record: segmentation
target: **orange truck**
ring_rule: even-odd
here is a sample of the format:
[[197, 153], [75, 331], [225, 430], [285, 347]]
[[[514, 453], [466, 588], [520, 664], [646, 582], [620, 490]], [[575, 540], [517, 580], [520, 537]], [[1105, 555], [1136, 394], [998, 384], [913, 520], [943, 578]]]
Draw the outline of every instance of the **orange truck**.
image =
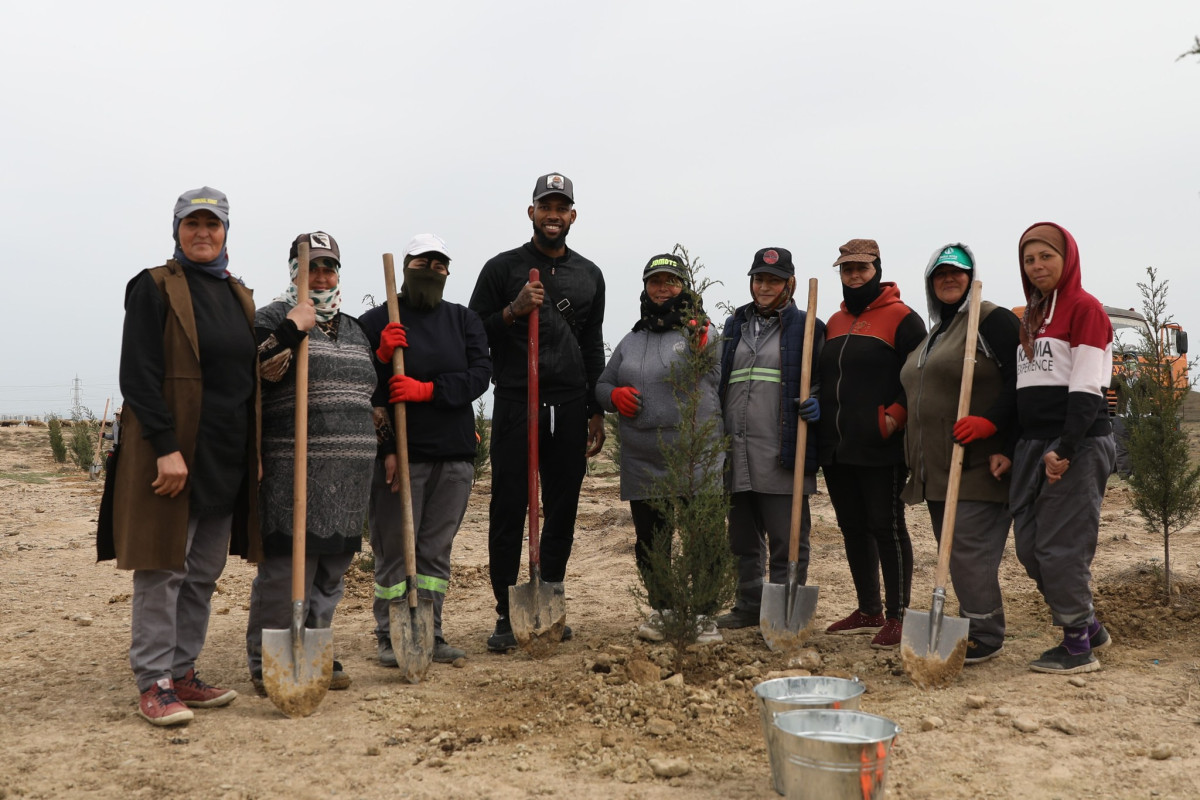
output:
[[[1138, 371], [1139, 365], [1145, 361], [1140, 354], [1151, 331], [1145, 316], [1134, 309], [1123, 309], [1105, 305], [1104, 309], [1108, 315], [1114, 330], [1113, 357], [1113, 384], [1125, 373]], [[1186, 331], [1177, 323], [1171, 322], [1165, 324], [1160, 332], [1160, 346], [1175, 385], [1183, 389], [1190, 386], [1188, 375], [1188, 339]], [[1111, 386], [1107, 393], [1110, 413], [1117, 414], [1117, 395]]]

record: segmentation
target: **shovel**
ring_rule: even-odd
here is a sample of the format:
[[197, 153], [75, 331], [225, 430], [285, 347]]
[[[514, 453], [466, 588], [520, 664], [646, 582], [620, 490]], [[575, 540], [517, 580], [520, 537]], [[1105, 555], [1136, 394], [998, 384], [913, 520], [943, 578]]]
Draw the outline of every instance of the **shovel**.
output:
[[[294, 367], [296, 380], [292, 547], [292, 620], [290, 629], [264, 629], [262, 639], [263, 682], [269, 698], [288, 717], [305, 717], [315, 711], [327, 692], [332, 675], [333, 647], [331, 629], [308, 629], [304, 628], [306, 584], [305, 556], [307, 501], [308, 355], [308, 339], [305, 335], [297, 348]], [[309, 245], [303, 241], [298, 247], [298, 270], [297, 287], [300, 299], [308, 300]]]
[[95, 479], [99, 474], [102, 467], [102, 463], [100, 459], [104, 438], [104, 432], [107, 422], [107, 415], [111, 400], [111, 398], [107, 398], [105, 408], [99, 428], [97, 444], [93, 463], [89, 469], [89, 479]]
[[[915, 685], [924, 689], [946, 687], [958, 675], [964, 664], [969, 632], [969, 619], [944, 616], [945, 588], [947, 582], [964, 454], [964, 447], [955, 441], [953, 448], [930, 612], [926, 614], [907, 609], [904, 615], [900, 650], [903, 669]], [[982, 285], [978, 279], [971, 285], [963, 369], [956, 420], [969, 414], [972, 388]]]
[[[434, 646], [434, 605], [432, 599], [418, 597], [415, 539], [407, 442], [406, 403], [394, 403], [394, 425], [397, 447], [397, 463], [402, 512], [402, 532], [406, 581], [406, 604], [395, 598], [389, 605], [389, 637], [402, 675], [409, 683], [416, 684], [423, 678], [431, 664]], [[389, 322], [400, 322], [396, 286], [393, 254], [383, 254]], [[394, 375], [404, 375], [404, 349], [399, 347], [394, 350], [392, 358]]]
[[[542, 582], [540, 571], [540, 551], [538, 523], [539, 495], [539, 410], [538, 387], [539, 310], [536, 306], [528, 317], [529, 330], [527, 384], [528, 467], [529, 551], [529, 583], [509, 586], [509, 616], [513, 632], [519, 646], [533, 657], [542, 657], [550, 654], [561, 640], [566, 623], [565, 590], [562, 582]], [[539, 281], [538, 269], [530, 269], [529, 282]]]
[[[770, 651], [781, 651], [798, 648], [812, 634], [819, 591], [818, 586], [803, 586], [799, 584], [798, 570], [799, 545], [803, 504], [804, 465], [807, 440], [807, 422], [798, 418], [796, 441], [796, 457], [794, 469], [787, 579], [785, 584], [764, 583], [760, 608], [760, 632]], [[799, 396], [801, 404], [809, 398], [811, 378], [811, 351], [815, 331], [817, 296], [817, 279], [811, 277], [809, 281], [807, 313], [805, 322]]]

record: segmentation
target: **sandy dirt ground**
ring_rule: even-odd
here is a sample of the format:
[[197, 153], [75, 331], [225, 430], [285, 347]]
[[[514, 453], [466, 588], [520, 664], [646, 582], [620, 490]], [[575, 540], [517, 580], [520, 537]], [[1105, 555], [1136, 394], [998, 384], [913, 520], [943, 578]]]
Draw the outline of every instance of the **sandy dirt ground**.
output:
[[[486, 569], [487, 480], [477, 485], [455, 549], [445, 628], [448, 639], [469, 651], [465, 666], [434, 665], [424, 682], [413, 687], [377, 663], [371, 616], [372, 576], [354, 566], [334, 626], [336, 649], [354, 683], [346, 692], [330, 692], [310, 718], [290, 720], [253, 692], [243, 661], [251, 566], [232, 559], [218, 587], [208, 642], [198, 666], [203, 678], [241, 693], [230, 707], [198, 711], [190, 726], [155, 729], [135, 715], [137, 695], [128, 664], [131, 576], [95, 559], [93, 537], [101, 483], [52, 463], [45, 429], [0, 428], [0, 798], [206, 798], [234, 800], [277, 798], [749, 798], [774, 796], [752, 687], [768, 676], [803, 663], [817, 673], [859, 677], [867, 686], [861, 709], [894, 719], [903, 728], [889, 762], [887, 798], [1192, 798], [1200, 796], [1200, 597], [1197, 578], [1200, 549], [1195, 527], [1174, 537], [1171, 555], [1177, 590], [1168, 604], [1158, 597], [1163, 551], [1160, 538], [1144, 532], [1125, 485], [1113, 478], [1106, 498], [1094, 571], [1097, 607], [1115, 642], [1101, 654], [1104, 670], [1072, 679], [1031, 673], [1026, 663], [1059, 641], [1047, 610], [1010, 549], [1002, 566], [1010, 637], [1001, 657], [966, 669], [946, 690], [917, 690], [903, 674], [897, 651], [872, 651], [867, 637], [812, 636], [802, 657], [768, 652], [756, 629], [728, 632], [724, 643], [701, 648], [680, 676], [669, 672], [670, 652], [634, 638], [641, 613], [629, 590], [635, 579], [632, 526], [609, 466], [587, 477], [567, 584], [568, 612], [576, 636], [546, 660], [487, 654], [484, 642], [495, 620]], [[824, 493], [815, 498], [811, 582], [822, 587], [817, 616], [821, 627], [853, 610], [853, 594], [833, 511]], [[925, 509], [909, 509], [916, 562], [913, 608], [928, 610], [936, 557]], [[646, 685], [629, 679], [645, 672], [646, 661], [659, 667]]]

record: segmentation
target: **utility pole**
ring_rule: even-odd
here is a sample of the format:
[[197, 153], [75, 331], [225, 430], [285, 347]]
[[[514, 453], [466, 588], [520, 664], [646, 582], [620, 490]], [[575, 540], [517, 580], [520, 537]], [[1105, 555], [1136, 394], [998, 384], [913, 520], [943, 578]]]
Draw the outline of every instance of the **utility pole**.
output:
[[82, 416], [82, 396], [81, 379], [77, 376], [73, 380], [72, 399], [72, 418], [78, 418]]

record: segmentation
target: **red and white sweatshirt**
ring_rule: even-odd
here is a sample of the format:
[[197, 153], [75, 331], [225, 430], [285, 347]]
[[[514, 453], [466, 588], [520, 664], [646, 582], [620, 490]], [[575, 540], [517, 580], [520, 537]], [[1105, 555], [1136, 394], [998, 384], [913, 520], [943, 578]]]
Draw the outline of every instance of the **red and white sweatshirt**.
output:
[[[1022, 439], [1061, 439], [1055, 450], [1061, 458], [1070, 459], [1082, 438], [1112, 433], [1105, 396], [1112, 375], [1113, 329], [1100, 301], [1082, 289], [1078, 247], [1071, 234], [1060, 226], [1050, 223], [1036, 223], [1040, 225], [1051, 225], [1061, 231], [1066, 241], [1063, 272], [1049, 299], [1044, 322], [1035, 334], [1033, 359], [1029, 359], [1021, 345], [1017, 349], [1017, 404]], [[1034, 288], [1026, 275], [1022, 264], [1020, 268], [1022, 283], [1027, 302]]]

